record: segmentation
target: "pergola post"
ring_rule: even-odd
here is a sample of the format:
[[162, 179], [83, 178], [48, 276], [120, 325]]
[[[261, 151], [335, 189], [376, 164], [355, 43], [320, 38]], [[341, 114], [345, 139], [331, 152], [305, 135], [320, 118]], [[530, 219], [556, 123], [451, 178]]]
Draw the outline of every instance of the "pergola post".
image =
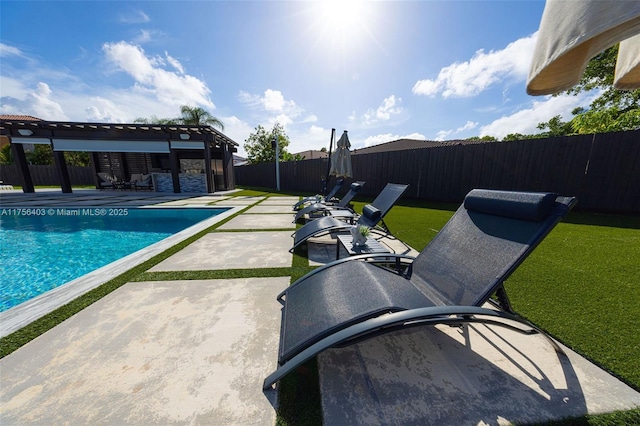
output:
[[[206, 189], [208, 193], [215, 193], [215, 183], [211, 165], [212, 158], [211, 155], [211, 149], [209, 137], [205, 137], [204, 148], [205, 173]], [[215, 145], [215, 136], [213, 136], [213, 142]]]
[[179, 165], [178, 154], [177, 150], [171, 148], [169, 155], [170, 165], [172, 178], [173, 188], [173, 193], [180, 193], [181, 191], [179, 179]]
[[13, 152], [13, 156], [20, 171], [23, 180], [22, 185], [24, 193], [33, 193], [35, 192], [33, 183], [28, 166], [24, 149], [22, 144], [11, 143], [11, 148]]
[[221, 144], [222, 161], [223, 169], [223, 178], [225, 190], [229, 188], [229, 161], [230, 153], [227, 144]]
[[54, 162], [61, 183], [62, 193], [72, 193], [71, 183], [65, 158], [64, 157], [64, 152], [54, 150], [53, 153]]

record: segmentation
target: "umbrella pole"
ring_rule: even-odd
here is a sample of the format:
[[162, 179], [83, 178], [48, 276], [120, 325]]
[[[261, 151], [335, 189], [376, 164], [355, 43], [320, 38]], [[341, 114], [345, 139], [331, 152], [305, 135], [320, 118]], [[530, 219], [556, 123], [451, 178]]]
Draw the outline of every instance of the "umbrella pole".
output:
[[335, 128], [332, 128], [331, 133], [330, 145], [329, 152], [327, 170], [326, 178], [324, 183], [323, 194], [326, 196], [328, 192], [328, 182], [330, 175], [331, 164], [332, 148], [333, 142], [335, 135]]

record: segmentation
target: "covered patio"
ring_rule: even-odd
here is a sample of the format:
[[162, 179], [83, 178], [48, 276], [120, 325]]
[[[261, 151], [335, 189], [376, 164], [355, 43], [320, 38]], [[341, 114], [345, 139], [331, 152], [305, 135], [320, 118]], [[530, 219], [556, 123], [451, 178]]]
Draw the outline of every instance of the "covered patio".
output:
[[237, 151], [237, 143], [222, 133], [209, 126], [128, 124], [36, 121], [20, 120], [3, 120], [0, 124], [0, 135], [8, 137], [15, 161], [19, 167], [24, 193], [35, 192], [25, 153], [25, 146], [42, 144], [51, 146], [62, 193], [71, 193], [72, 189], [64, 153], [70, 151], [90, 153], [96, 188], [100, 188], [98, 173], [104, 172], [122, 182], [130, 181], [132, 174], [153, 175], [155, 190], [174, 193], [189, 192], [211, 192], [235, 189], [235, 179], [233, 169], [233, 153]]

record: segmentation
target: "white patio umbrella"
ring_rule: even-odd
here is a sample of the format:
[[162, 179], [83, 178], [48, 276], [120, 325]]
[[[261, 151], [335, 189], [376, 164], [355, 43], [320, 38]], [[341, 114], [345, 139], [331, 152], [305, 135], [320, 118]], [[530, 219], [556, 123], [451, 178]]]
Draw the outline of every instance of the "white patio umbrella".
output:
[[564, 0], [547, 0], [541, 21], [527, 86], [527, 93], [534, 95], [543, 95], [555, 93], [568, 89], [579, 81], [590, 59], [616, 43], [621, 42], [618, 57], [614, 84], [617, 88], [628, 89], [640, 88], [640, 37], [633, 37], [640, 33], [640, 1]]
[[350, 146], [349, 138], [348, 137], [346, 129], [336, 144], [336, 150], [331, 159], [331, 165], [330, 174], [339, 177], [351, 177], [352, 175], [351, 154], [349, 150]]

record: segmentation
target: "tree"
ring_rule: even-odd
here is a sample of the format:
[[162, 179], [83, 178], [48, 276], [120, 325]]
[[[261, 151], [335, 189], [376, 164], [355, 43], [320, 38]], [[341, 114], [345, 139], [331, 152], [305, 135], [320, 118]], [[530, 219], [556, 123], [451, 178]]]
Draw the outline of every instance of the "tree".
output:
[[140, 117], [135, 119], [134, 123], [145, 124], [149, 124], [170, 125], [174, 125], [179, 124], [178, 119], [174, 118], [159, 118], [154, 115], [149, 118]]
[[472, 141], [483, 141], [490, 142], [497, 141], [497, 139], [495, 137], [487, 135], [483, 136], [484, 137], [475, 136], [468, 138], [465, 140]]
[[152, 116], [148, 118], [141, 117], [134, 120], [134, 123], [147, 124], [174, 125], [180, 124], [198, 126], [208, 126], [217, 127], [221, 130], [224, 130], [224, 125], [222, 121], [211, 114], [207, 111], [200, 107], [193, 107], [186, 105], [180, 106], [180, 112], [181, 116], [176, 118], [159, 118], [156, 116]]
[[561, 116], [557, 115], [545, 123], [539, 123], [537, 126], [538, 129], [544, 131], [537, 136], [541, 137], [554, 137], [568, 135], [573, 133], [571, 122], [566, 122], [562, 121]]
[[615, 89], [613, 84], [618, 45], [615, 45], [590, 60], [580, 81], [573, 87], [562, 93], [574, 95], [593, 90], [601, 90], [600, 95], [586, 108], [577, 108], [571, 113], [575, 116], [568, 122], [562, 122], [557, 115], [548, 122], [538, 124], [540, 130], [549, 129], [553, 136], [575, 134], [585, 134], [640, 129], [640, 89], [628, 91]]
[[224, 130], [224, 125], [222, 121], [212, 115], [207, 111], [200, 107], [192, 107], [185, 105], [180, 108], [181, 115], [178, 119], [181, 124], [201, 126], [206, 125], [220, 128], [220, 130]]
[[64, 153], [66, 165], [85, 167], [90, 165], [90, 156], [88, 152], [76, 152], [68, 151]]
[[531, 139], [539, 138], [542, 136], [538, 135], [525, 135], [518, 133], [511, 133], [502, 138], [502, 141], [516, 141], [520, 140]]
[[0, 150], [0, 164], [12, 164], [13, 162], [12, 153], [10, 144], [5, 144]]
[[245, 140], [244, 148], [247, 153], [247, 159], [250, 164], [254, 164], [264, 162], [275, 162], [275, 147], [271, 145], [275, 135], [278, 139], [279, 151], [279, 161], [287, 161], [296, 160], [299, 155], [294, 156], [286, 151], [286, 149], [290, 142], [289, 138], [281, 125], [277, 122], [269, 133], [261, 124], [255, 128], [255, 133], [251, 133], [249, 137]]
[[28, 163], [35, 165], [49, 165], [53, 164], [53, 152], [50, 144], [36, 144], [33, 149], [25, 152], [25, 156]]

